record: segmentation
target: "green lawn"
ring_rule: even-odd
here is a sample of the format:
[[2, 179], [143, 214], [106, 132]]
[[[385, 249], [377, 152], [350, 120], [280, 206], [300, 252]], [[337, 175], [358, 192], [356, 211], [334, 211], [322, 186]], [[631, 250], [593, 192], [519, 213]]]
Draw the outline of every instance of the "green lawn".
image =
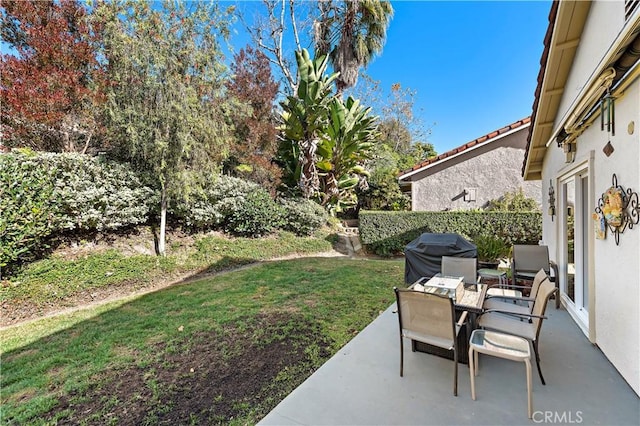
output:
[[403, 283], [403, 263], [389, 260], [351, 260], [343, 258], [305, 258], [295, 260], [271, 262], [156, 292], [141, 297], [1, 331], [2, 371], [1, 418], [10, 424], [53, 424], [58, 421], [80, 424], [251, 424], [255, 423], [393, 301], [392, 287]]
[[16, 275], [4, 282], [0, 287], [0, 304], [10, 304], [27, 305], [34, 310], [54, 304], [60, 307], [75, 305], [74, 295], [84, 292], [99, 291], [106, 288], [125, 284], [130, 288], [140, 288], [162, 279], [169, 279], [191, 272], [196, 273], [204, 271], [213, 272], [272, 258], [296, 253], [306, 255], [332, 249], [332, 235], [321, 235], [314, 237], [298, 237], [289, 233], [283, 232], [278, 235], [259, 239], [237, 238], [229, 238], [214, 236], [197, 237], [193, 245], [186, 247], [169, 247], [167, 257], [144, 255], [127, 256], [113, 249], [103, 252], [91, 253], [73, 260], [66, 259], [58, 254], [28, 265]]

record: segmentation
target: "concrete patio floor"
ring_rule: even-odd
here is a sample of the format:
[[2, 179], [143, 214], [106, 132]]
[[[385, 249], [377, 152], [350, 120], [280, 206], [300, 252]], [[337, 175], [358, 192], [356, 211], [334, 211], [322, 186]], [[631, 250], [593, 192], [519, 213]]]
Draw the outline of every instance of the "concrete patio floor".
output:
[[599, 349], [590, 343], [563, 309], [557, 310], [550, 306], [547, 310], [549, 319], [543, 324], [540, 341], [541, 364], [547, 385], [542, 386], [533, 360], [533, 420], [527, 419], [525, 364], [480, 355], [480, 373], [476, 380], [476, 401], [471, 400], [469, 370], [465, 364], [459, 364], [458, 397], [453, 397], [453, 362], [433, 355], [410, 351], [410, 342], [405, 341], [405, 358], [404, 377], [399, 377], [399, 352], [398, 321], [392, 305], [287, 397], [258, 424], [265, 425], [468, 425], [571, 424], [598, 425], [640, 425], [640, 400]]

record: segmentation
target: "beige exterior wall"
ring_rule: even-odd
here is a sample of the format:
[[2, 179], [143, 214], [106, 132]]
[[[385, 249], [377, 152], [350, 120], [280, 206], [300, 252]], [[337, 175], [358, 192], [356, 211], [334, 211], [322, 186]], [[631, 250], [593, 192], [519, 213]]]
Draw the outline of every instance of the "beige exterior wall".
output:
[[565, 115], [579, 93], [591, 77], [595, 69], [599, 66], [602, 59], [618, 35], [624, 23], [624, 0], [607, 1], [596, 1], [592, 3], [582, 36], [576, 54], [571, 73], [566, 83], [557, 118], [561, 118]]
[[[574, 307], [566, 295], [562, 296], [563, 303], [590, 340], [597, 345], [639, 396], [640, 389], [640, 224], [621, 233], [617, 246], [611, 231], [607, 232], [606, 240], [596, 239], [594, 222], [588, 216], [584, 224], [587, 234], [585, 268], [587, 272], [588, 305], [586, 310]], [[550, 183], [555, 187], [558, 216], [543, 215], [543, 242], [550, 247], [551, 258], [559, 262], [562, 289], [566, 284], [567, 256], [564, 252], [566, 234], [562, 217], [562, 183], [579, 172], [589, 178], [588, 195], [589, 216], [594, 210], [601, 196], [612, 184], [612, 175], [616, 173], [618, 185], [640, 194], [640, 77], [636, 79], [615, 102], [616, 132], [614, 137], [600, 130], [600, 116], [577, 140], [577, 152], [573, 163], [565, 163], [565, 154], [553, 142], [547, 149], [543, 166], [542, 180], [543, 212], [548, 210], [547, 194]], [[556, 120], [556, 126], [566, 114], [581, 89], [604, 57], [624, 25], [623, 1], [593, 3]], [[603, 148], [610, 139], [615, 150], [608, 158], [603, 152]], [[576, 260], [576, 270], [582, 266]]]
[[[490, 200], [499, 198], [507, 192], [511, 192], [522, 188], [526, 195], [541, 203], [541, 181], [524, 181], [521, 175], [521, 171], [528, 127], [489, 143], [487, 146], [466, 151], [458, 157], [436, 163], [424, 171], [413, 176], [412, 191], [412, 210], [419, 211], [466, 210], [484, 207]], [[464, 190], [472, 188], [476, 190], [476, 201], [466, 202], [463, 196]]]

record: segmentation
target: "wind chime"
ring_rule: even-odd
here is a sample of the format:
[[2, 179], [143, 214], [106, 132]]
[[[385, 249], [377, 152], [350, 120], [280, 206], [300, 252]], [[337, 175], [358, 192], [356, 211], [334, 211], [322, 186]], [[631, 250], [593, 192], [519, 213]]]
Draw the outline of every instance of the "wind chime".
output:
[[601, 105], [601, 131], [607, 130], [608, 136], [608, 141], [603, 150], [603, 151], [608, 158], [614, 151], [614, 148], [610, 140], [611, 136], [615, 136], [615, 98], [611, 94], [610, 90], [607, 88], [607, 92], [602, 100]]

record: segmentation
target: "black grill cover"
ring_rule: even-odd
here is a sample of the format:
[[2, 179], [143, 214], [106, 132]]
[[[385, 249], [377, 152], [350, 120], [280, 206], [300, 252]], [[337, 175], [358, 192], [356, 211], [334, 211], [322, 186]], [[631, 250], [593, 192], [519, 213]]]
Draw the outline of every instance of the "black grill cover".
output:
[[422, 277], [431, 277], [440, 272], [441, 268], [442, 256], [447, 256], [471, 258], [477, 257], [477, 247], [456, 233], [423, 233], [422, 235], [411, 242], [405, 248], [405, 283], [410, 284]]

